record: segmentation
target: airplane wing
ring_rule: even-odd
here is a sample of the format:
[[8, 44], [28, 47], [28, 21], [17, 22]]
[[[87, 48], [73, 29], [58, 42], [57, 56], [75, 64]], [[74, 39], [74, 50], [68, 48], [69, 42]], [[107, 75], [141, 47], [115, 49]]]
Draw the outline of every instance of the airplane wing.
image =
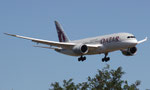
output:
[[[24, 39], [31, 40], [33, 42], [44, 44], [52, 46], [59, 47], [66, 49], [71, 49], [77, 44], [75, 43], [64, 42], [60, 42], [45, 40], [39, 39], [28, 37], [17, 35], [5, 33], [4, 34], [15, 37]], [[101, 47], [102, 45], [99, 44], [97, 45], [86, 44], [89, 49], [96, 49]], [[55, 48], [51, 48], [49, 49], [53, 49]]]
[[26, 40], [31, 40], [33, 42], [44, 44], [52, 46], [61, 47], [66, 49], [71, 48], [75, 45], [74, 43], [70, 43], [58, 42], [46, 40], [39, 39], [28, 37], [17, 35], [5, 33], [4, 34], [15, 37], [19, 38], [28, 39]]
[[140, 41], [138, 41], [138, 44], [142, 43], [146, 41], [147, 41], [147, 36], [146, 38]]

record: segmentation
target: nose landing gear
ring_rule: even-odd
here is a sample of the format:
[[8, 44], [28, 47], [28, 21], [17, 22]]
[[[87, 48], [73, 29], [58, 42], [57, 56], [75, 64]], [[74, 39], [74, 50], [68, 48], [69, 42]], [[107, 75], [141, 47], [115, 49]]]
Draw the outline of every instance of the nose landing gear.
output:
[[106, 62], [110, 60], [110, 57], [107, 57], [108, 53], [105, 53], [105, 57], [103, 59], [102, 57], [102, 62]]
[[84, 57], [82, 56], [78, 58], [78, 61], [85, 61], [86, 59], [85, 55]]

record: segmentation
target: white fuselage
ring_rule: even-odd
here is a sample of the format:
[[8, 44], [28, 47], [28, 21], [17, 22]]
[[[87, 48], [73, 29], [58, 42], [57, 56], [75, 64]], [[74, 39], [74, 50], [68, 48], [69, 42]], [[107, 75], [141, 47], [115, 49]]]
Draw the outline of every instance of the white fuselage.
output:
[[[101, 36], [89, 38], [78, 40], [68, 42], [71, 43], [76, 43], [77, 45], [79, 44], [83, 44], [87, 45], [85, 44], [97, 45], [99, 44], [103, 46], [100, 48], [89, 50], [88, 53], [87, 53], [83, 55], [88, 55], [97, 54], [106, 53], [118, 50], [121, 50], [136, 46], [137, 45], [137, 41], [136, 38], [128, 38], [128, 36], [133, 36], [133, 34], [127, 33], [115, 33], [117, 34], [113, 34]], [[58, 52], [69, 55], [74, 56], [80, 56], [73, 52], [73, 50], [65, 49], [58, 49], [60, 50], [55, 50]]]

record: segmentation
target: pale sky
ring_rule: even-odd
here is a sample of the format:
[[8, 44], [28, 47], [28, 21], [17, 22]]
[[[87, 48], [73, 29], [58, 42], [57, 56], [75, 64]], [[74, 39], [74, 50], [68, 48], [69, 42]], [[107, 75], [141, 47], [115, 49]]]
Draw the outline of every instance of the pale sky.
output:
[[98, 69], [102, 69], [107, 64], [109, 64], [111, 68], [115, 69], [120, 66], [121, 66], [126, 73], [122, 79], [128, 80], [130, 84], [135, 82], [137, 80], [141, 80], [140, 90], [150, 89], [150, 59], [149, 61], [150, 41], [148, 41], [137, 46], [138, 50], [137, 54], [135, 56], [127, 57], [123, 55], [120, 51], [109, 53], [109, 57], [112, 59], [108, 62], [102, 62], [101, 60], [104, 56], [103, 54], [99, 55], [87, 56], [87, 60], [83, 62], [78, 62], [77, 59], [79, 57], [73, 57], [60, 54], [52, 50], [32, 47], [32, 46], [37, 44], [30, 41], [7, 36], [2, 33], [6, 32], [9, 33], [22, 35], [37, 38], [58, 41], [56, 30], [54, 24], [54, 20], [58, 20], [62, 25], [65, 31], [71, 40], [73, 40], [90, 37], [108, 34], [122, 32], [128, 32], [134, 34], [138, 40], [143, 40], [147, 35], [148, 39], [150, 36], [150, 0], [73, 0], [10, 0], [0, 0], [0, 90], [19, 90], [49, 90], [51, 82], [61, 82], [65, 79], [67, 80], [73, 78], [76, 83], [86, 81], [88, 76], [92, 77], [96, 74]]

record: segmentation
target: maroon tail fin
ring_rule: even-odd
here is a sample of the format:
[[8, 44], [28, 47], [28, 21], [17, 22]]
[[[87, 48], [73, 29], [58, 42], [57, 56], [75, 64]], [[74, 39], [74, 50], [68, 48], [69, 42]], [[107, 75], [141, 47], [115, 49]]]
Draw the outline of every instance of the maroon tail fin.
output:
[[56, 21], [55, 20], [55, 24], [58, 36], [59, 42], [69, 42], [69, 40], [64, 32], [64, 31], [60, 24]]

